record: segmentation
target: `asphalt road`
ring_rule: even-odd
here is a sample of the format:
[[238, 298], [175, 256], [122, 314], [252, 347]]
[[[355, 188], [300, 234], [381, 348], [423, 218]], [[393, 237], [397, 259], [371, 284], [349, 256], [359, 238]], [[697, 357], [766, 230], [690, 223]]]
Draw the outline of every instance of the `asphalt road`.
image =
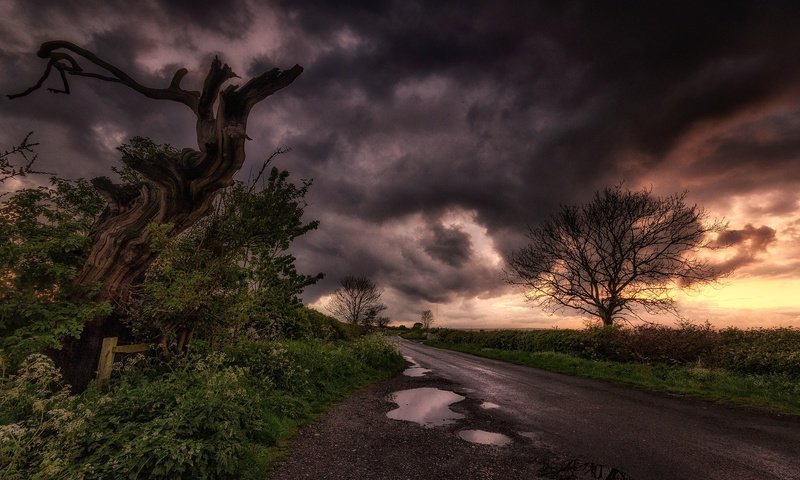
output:
[[635, 479], [736, 479], [800, 479], [800, 418], [743, 408], [728, 407], [696, 399], [649, 392], [595, 380], [567, 376], [456, 352], [441, 350], [405, 340], [398, 340], [399, 348], [423, 367], [431, 369], [432, 374], [452, 381], [459, 390], [476, 399], [499, 404], [497, 414], [505, 416], [504, 420], [520, 432], [531, 432], [537, 443], [552, 451], [619, 469]]

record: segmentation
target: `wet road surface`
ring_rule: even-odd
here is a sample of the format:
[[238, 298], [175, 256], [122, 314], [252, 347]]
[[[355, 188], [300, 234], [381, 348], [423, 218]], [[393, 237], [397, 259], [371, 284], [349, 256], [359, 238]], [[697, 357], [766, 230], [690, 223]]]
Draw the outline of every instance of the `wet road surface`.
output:
[[398, 338], [397, 343], [403, 353], [435, 375], [453, 382], [457, 389], [473, 399], [498, 405], [492, 414], [504, 416], [503, 421], [548, 450], [619, 469], [635, 479], [759, 479], [800, 479], [800, 418], [748, 409], [722, 406], [701, 400], [645, 391], [595, 380], [567, 376], [456, 352], [437, 349]]

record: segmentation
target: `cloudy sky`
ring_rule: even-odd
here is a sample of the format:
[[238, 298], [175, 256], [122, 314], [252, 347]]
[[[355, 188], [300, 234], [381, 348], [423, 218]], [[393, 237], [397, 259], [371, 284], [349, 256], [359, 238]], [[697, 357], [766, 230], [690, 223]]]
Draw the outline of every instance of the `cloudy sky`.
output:
[[[438, 312], [439, 324], [472, 328], [578, 326], [582, 320], [569, 315], [550, 316], [529, 306], [502, 282], [503, 257], [523, 243], [526, 226], [546, 218], [559, 204], [583, 201], [599, 188], [624, 181], [630, 187], [651, 187], [658, 195], [689, 190], [689, 199], [730, 222], [724, 261], [738, 269], [723, 284], [679, 297], [685, 314], [694, 320], [737, 325], [800, 325], [800, 4], [796, 2], [549, 2], [372, 0], [365, 2], [160, 1], [10, 0], [0, 2], [0, 92], [13, 94], [35, 83], [44, 65], [34, 54], [42, 40], [62, 39], [87, 47], [149, 86], [166, 86], [178, 66], [190, 69], [183, 86], [198, 85], [215, 53], [245, 79], [273, 67], [303, 66], [306, 70], [291, 86], [258, 105], [250, 118], [247, 174], [278, 145], [293, 148], [278, 161], [297, 178], [314, 178], [307, 218], [321, 220], [320, 228], [299, 241], [294, 249], [304, 272], [326, 272], [326, 279], [306, 292], [305, 301], [320, 306], [343, 275], [365, 274], [384, 287], [390, 315], [398, 321], [415, 321], [424, 308]], [[108, 174], [118, 155], [114, 148], [134, 134], [179, 146], [195, 146], [193, 115], [182, 105], [145, 99], [123, 87], [83, 78], [71, 81], [72, 95], [54, 95], [42, 90], [18, 100], [0, 100], [0, 146], [10, 146], [32, 129], [40, 146], [40, 168], [75, 177]]]

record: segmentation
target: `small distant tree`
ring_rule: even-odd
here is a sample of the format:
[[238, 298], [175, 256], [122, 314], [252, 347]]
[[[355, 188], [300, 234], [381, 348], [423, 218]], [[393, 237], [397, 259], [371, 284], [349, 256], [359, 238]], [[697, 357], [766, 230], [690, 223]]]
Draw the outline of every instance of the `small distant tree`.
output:
[[340, 282], [340, 286], [334, 293], [326, 308], [334, 316], [347, 323], [369, 326], [374, 325], [380, 313], [388, 308], [381, 302], [382, 290], [375, 283], [366, 277], [358, 276], [346, 276]]
[[413, 330], [419, 330], [423, 328], [423, 324], [421, 322], [417, 322], [413, 324], [412, 329]]
[[426, 310], [421, 313], [421, 323], [424, 329], [429, 329], [435, 321], [434, 316], [432, 310]]
[[376, 323], [377, 327], [382, 328], [387, 328], [390, 322], [391, 321], [389, 317], [385, 316], [381, 316], [376, 319]]
[[599, 318], [604, 325], [612, 325], [615, 320], [630, 315], [638, 316], [633, 308], [638, 305], [650, 313], [671, 312], [677, 314], [672, 294], [675, 288], [712, 282], [720, 277], [720, 272], [697, 255], [702, 248], [711, 248], [712, 236], [725, 228], [719, 221], [709, 221], [706, 212], [697, 206], [686, 204], [685, 193], [662, 198], [654, 196], [649, 190], [632, 192], [618, 186], [598, 192], [590, 202], [584, 205], [564, 206], [544, 223], [530, 229], [528, 235], [530, 243], [510, 256], [508, 282], [524, 289], [528, 298], [551, 312], [567, 307]]

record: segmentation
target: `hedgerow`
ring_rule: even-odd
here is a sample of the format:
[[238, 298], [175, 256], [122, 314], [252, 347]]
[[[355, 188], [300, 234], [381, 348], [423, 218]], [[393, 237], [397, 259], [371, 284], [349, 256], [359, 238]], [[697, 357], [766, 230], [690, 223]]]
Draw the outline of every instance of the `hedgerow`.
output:
[[568, 354], [588, 359], [653, 364], [695, 365], [711, 368], [720, 368], [739, 373], [750, 374], [784, 374], [800, 378], [800, 329], [792, 328], [725, 329], [717, 330], [708, 325], [683, 324], [676, 328], [658, 325], [642, 325], [631, 327], [591, 328], [580, 330], [558, 329], [526, 331], [505, 330], [489, 331], [471, 331], [439, 329], [436, 333], [439, 341], [446, 343], [472, 345], [484, 348], [533, 352], [555, 352]]

